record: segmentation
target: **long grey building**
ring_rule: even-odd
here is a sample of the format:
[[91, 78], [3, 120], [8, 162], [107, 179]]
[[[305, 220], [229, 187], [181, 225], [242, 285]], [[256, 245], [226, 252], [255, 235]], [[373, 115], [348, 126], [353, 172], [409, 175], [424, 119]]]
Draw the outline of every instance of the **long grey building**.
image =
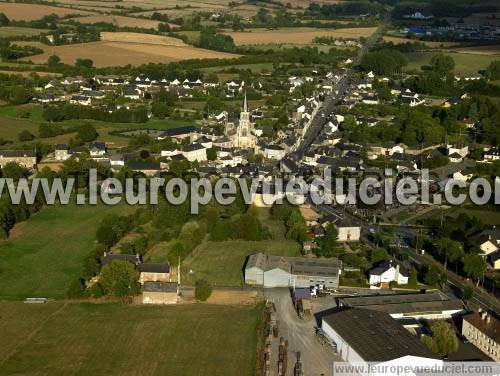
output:
[[249, 256], [245, 267], [245, 283], [251, 285], [261, 285], [264, 287], [289, 287], [306, 288], [318, 285], [322, 285], [328, 288], [334, 288], [338, 287], [342, 264], [340, 260], [334, 259], [324, 259], [297, 257], [274, 256], [261, 253], [257, 253]]
[[447, 319], [458, 314], [465, 312], [462, 301], [458, 299], [452, 299], [438, 291], [426, 293], [411, 293], [378, 295], [338, 298], [339, 307], [353, 307], [385, 312], [395, 319], [411, 318], [432, 320], [437, 319]]

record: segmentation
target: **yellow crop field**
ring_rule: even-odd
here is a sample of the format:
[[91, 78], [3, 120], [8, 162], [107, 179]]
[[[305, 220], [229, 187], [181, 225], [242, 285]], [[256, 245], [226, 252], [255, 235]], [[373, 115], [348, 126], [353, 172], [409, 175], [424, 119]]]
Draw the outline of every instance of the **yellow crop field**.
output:
[[123, 16], [113, 15], [98, 14], [94, 15], [72, 18], [76, 21], [85, 24], [91, 24], [103, 22], [108, 23], [115, 25], [119, 27], [134, 27], [150, 29], [156, 29], [160, 22], [158, 21]]
[[192, 47], [175, 38], [135, 33], [103, 33], [103, 41], [79, 44], [56, 46], [41, 45], [36, 42], [22, 42], [21, 44], [34, 45], [43, 49], [45, 53], [21, 59], [25, 61], [30, 60], [38, 64], [46, 62], [49, 56], [54, 54], [60, 57], [62, 62], [72, 64], [79, 58], [88, 58], [92, 59], [96, 67], [121, 66], [129, 64], [138, 65], [149, 63], [165, 63], [189, 59], [222, 58], [234, 58], [238, 55]]
[[284, 28], [273, 30], [253, 29], [247, 32], [226, 32], [226, 34], [232, 36], [236, 45], [277, 44], [285, 43], [290, 44], [304, 44], [311, 43], [315, 37], [325, 36], [329, 37], [340, 38], [357, 39], [361, 37], [368, 37], [376, 30], [375, 26], [362, 28], [327, 29], [305, 28]]
[[72, 15], [87, 15], [92, 14], [92, 12], [65, 8], [35, 4], [13, 3], [0, 3], [0, 13], [4, 13], [10, 20], [21, 21], [30, 21], [40, 19], [45, 16], [52, 14], [55, 14], [61, 17]]
[[176, 38], [157, 35], [147, 34], [128, 32], [101, 32], [101, 40], [107, 42], [121, 42], [128, 43], [149, 44], [165, 46], [188, 46], [180, 39]]

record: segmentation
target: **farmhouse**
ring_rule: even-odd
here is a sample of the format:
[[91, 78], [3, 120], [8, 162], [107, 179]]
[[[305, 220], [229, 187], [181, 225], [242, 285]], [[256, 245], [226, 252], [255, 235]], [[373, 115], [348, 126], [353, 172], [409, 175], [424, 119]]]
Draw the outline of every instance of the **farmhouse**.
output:
[[257, 253], [249, 256], [245, 268], [245, 283], [252, 285], [261, 285], [264, 287], [290, 287], [307, 288], [312, 286], [321, 285], [330, 288], [336, 288], [339, 284], [339, 277], [341, 273], [341, 261], [334, 259], [315, 259], [300, 257], [294, 257], [274, 256]]
[[495, 161], [500, 159], [500, 149], [495, 147], [493, 147], [486, 150], [485, 149], [484, 156], [484, 161], [486, 162], [490, 162]]
[[29, 150], [0, 150], [0, 167], [4, 167], [7, 163], [14, 162], [26, 168], [35, 168], [37, 163], [36, 152]]
[[323, 316], [321, 327], [327, 337], [332, 341], [332, 345], [345, 362], [356, 363], [376, 362], [380, 365], [394, 366], [411, 364], [433, 366], [438, 368], [442, 366], [442, 360], [437, 360], [435, 355], [417, 338], [408, 331], [397, 321], [384, 312], [358, 308], [337, 309], [332, 313]]
[[70, 156], [69, 149], [68, 145], [64, 144], [57, 144], [55, 147], [55, 151], [54, 155], [56, 160], [61, 161], [67, 160]]
[[146, 281], [143, 286], [142, 299], [142, 304], [174, 304], [178, 303], [178, 286], [177, 282], [160, 282]]
[[140, 263], [137, 268], [140, 273], [139, 281], [143, 286], [147, 282], [171, 282], [171, 277], [170, 273], [171, 269], [169, 264], [147, 263]]
[[376, 267], [369, 271], [369, 284], [372, 286], [388, 284], [391, 282], [395, 282], [398, 284], [408, 284], [409, 271], [404, 267], [398, 261], [394, 260], [389, 260], [381, 263]]
[[104, 257], [101, 260], [101, 265], [105, 265], [117, 260], [123, 260], [128, 261], [136, 265], [140, 264], [140, 259], [138, 255], [120, 254], [109, 253], [105, 253]]
[[338, 230], [338, 235], [337, 240], [341, 242], [355, 242], [360, 240], [361, 227], [345, 219], [340, 221], [334, 222], [334, 227]]
[[393, 318], [398, 319], [408, 318], [432, 320], [441, 319], [448, 319], [464, 312], [463, 303], [458, 299], [451, 299], [441, 292], [432, 292], [424, 294], [416, 293], [410, 293], [390, 295], [376, 295], [353, 297], [345, 297], [339, 298], [339, 306], [346, 307], [360, 308], [384, 312], [388, 314]]
[[89, 145], [89, 150], [90, 156], [95, 157], [99, 156], [103, 156], [106, 152], [106, 146], [104, 142], [94, 142]]

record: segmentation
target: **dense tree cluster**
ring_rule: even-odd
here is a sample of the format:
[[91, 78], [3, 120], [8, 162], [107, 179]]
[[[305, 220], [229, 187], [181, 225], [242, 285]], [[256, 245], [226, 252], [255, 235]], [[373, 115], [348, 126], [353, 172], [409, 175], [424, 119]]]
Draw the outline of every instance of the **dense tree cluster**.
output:
[[445, 356], [458, 350], [458, 340], [454, 330], [446, 321], [438, 321], [431, 324], [430, 327], [432, 334], [431, 336], [425, 335], [421, 337], [423, 343], [433, 352], [441, 357]]
[[109, 248], [114, 245], [125, 235], [134, 228], [135, 224], [135, 215], [123, 216], [111, 215], [107, 215], [102, 221], [96, 232], [96, 239], [98, 243], [104, 246]]
[[382, 49], [367, 53], [363, 58], [360, 65], [361, 68], [366, 71], [372, 71], [379, 75], [390, 75], [401, 72], [403, 67], [408, 63], [407, 57], [401, 52], [395, 49], [392, 48], [388, 49]]
[[234, 41], [231, 36], [224, 34], [218, 33], [214, 30], [210, 29], [205, 30], [201, 31], [199, 38], [197, 42], [197, 46], [203, 48], [220, 51], [234, 51], [235, 47]]
[[22, 46], [14, 44], [8, 41], [0, 41], [0, 58], [7, 61], [12, 60], [16, 60], [21, 58], [39, 54], [44, 53], [41, 49], [33, 46], [25, 45], [27, 46]]
[[125, 108], [121, 108], [111, 113], [104, 109], [93, 107], [69, 104], [65, 104], [59, 106], [53, 105], [45, 106], [42, 115], [46, 121], [57, 122], [73, 119], [92, 120], [119, 123], [145, 123], [149, 120], [147, 108], [143, 106], [134, 107], [128, 110]]
[[326, 3], [322, 4], [314, 2], [310, 3], [304, 15], [308, 15], [326, 19], [335, 19], [341, 16], [356, 16], [362, 14], [375, 14], [381, 12], [383, 9], [381, 4], [377, 2], [363, 1], [349, 1], [345, 2], [333, 4]]

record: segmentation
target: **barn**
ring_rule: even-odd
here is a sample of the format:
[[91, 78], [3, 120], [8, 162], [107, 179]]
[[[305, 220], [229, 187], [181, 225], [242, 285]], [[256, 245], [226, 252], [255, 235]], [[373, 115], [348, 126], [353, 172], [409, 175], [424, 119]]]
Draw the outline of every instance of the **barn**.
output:
[[245, 283], [251, 285], [259, 285], [265, 287], [288, 287], [307, 288], [313, 286], [321, 285], [330, 288], [336, 288], [339, 284], [339, 277], [341, 273], [341, 261], [334, 259], [325, 259], [298, 257], [291, 257], [267, 255], [260, 253], [249, 255], [245, 267]]

